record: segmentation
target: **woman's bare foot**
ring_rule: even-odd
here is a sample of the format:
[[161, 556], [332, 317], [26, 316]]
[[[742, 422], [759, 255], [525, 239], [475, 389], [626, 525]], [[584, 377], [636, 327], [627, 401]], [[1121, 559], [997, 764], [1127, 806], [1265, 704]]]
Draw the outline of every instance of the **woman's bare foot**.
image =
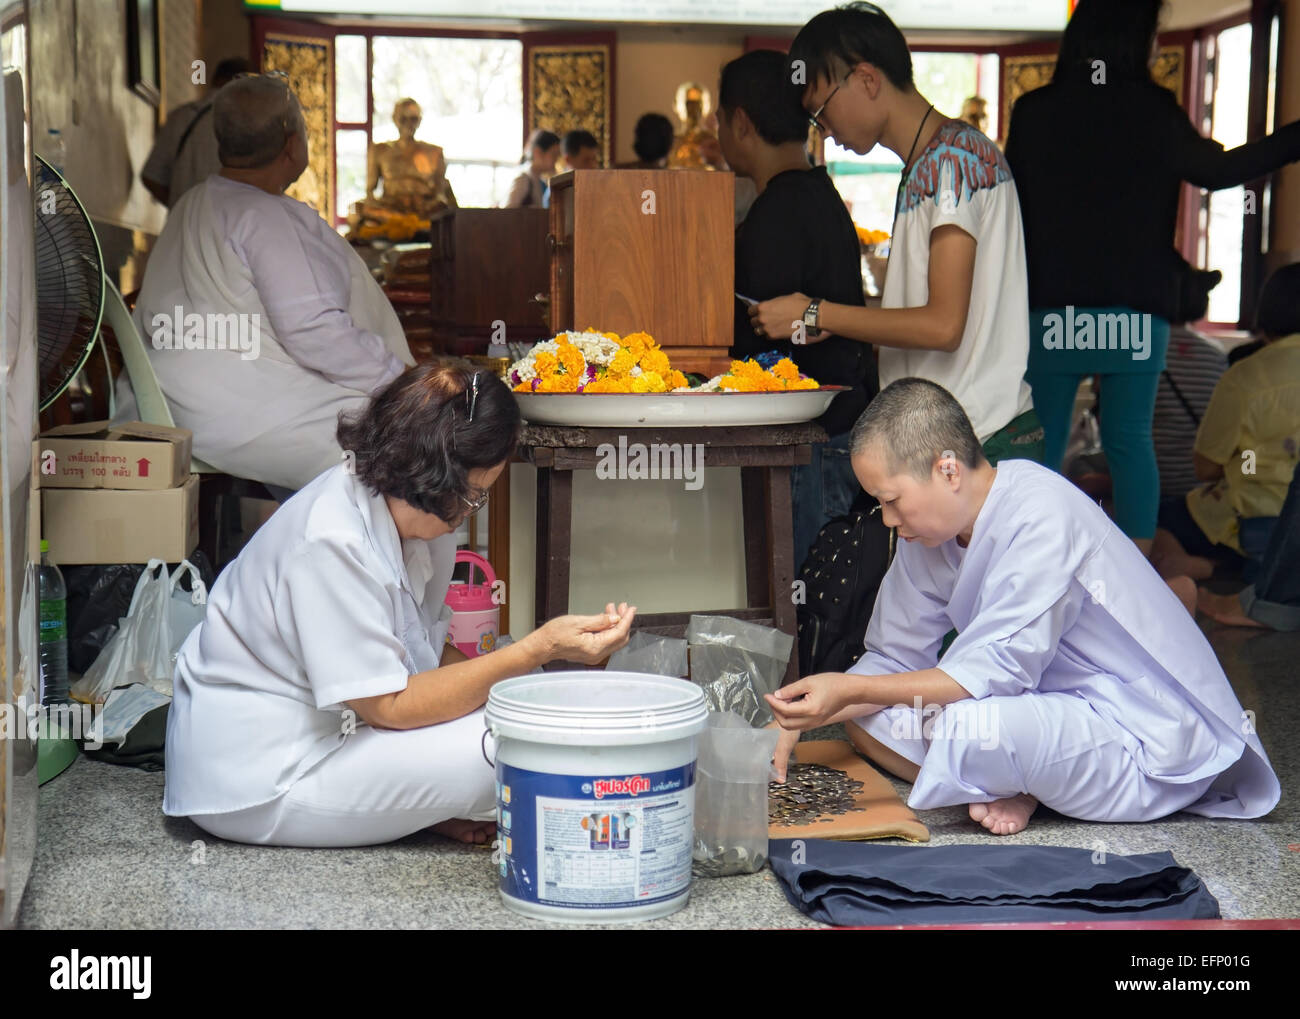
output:
[[1224, 625], [1267, 629], [1264, 625], [1243, 614], [1238, 595], [1217, 595], [1205, 589], [1200, 589], [1197, 594], [1196, 605], [1200, 611], [1218, 622]]
[[973, 803], [969, 805], [969, 816], [992, 833], [998, 835], [1006, 835], [1018, 833], [1026, 828], [1029, 819], [1038, 805], [1038, 800], [1027, 794], [1021, 794], [1013, 797], [1005, 798], [986, 803]]
[[496, 834], [496, 821], [475, 821], [464, 819], [451, 819], [430, 827], [433, 832], [463, 843], [481, 845], [490, 843]]
[[1194, 580], [1186, 576], [1178, 576], [1166, 580], [1167, 584], [1177, 596], [1189, 614], [1195, 617], [1197, 605], [1197, 586]]

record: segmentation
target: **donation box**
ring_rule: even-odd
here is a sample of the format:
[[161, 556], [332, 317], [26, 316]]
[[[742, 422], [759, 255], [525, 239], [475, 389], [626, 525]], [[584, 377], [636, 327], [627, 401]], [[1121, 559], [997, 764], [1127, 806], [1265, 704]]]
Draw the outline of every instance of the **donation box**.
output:
[[734, 174], [723, 172], [681, 170], [578, 170], [557, 175], [550, 180], [551, 322], [554, 331], [593, 329], [623, 334], [646, 332], [668, 353], [674, 369], [712, 376], [729, 368], [734, 318]]

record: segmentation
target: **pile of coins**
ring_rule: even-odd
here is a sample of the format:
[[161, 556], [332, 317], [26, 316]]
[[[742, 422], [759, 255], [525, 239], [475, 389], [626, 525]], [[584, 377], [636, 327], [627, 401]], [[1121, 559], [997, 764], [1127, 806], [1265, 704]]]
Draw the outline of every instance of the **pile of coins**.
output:
[[825, 815], [842, 815], [855, 808], [855, 794], [865, 788], [862, 782], [848, 777], [846, 772], [821, 765], [808, 763], [791, 763], [787, 770], [787, 781], [783, 784], [772, 782], [769, 786], [769, 817], [771, 824], [780, 827], [806, 825]]
[[719, 845], [706, 845], [702, 840], [696, 839], [693, 855], [693, 872], [699, 877], [719, 877], [758, 872], [766, 862], [766, 854], [759, 850], [742, 846], [730, 847]]

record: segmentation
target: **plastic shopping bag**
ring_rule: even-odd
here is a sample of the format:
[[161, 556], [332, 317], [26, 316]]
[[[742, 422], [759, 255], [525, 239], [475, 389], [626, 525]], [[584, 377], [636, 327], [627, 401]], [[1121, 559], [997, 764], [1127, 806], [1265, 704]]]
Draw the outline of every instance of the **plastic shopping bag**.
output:
[[729, 712], [710, 712], [708, 729], [701, 735], [698, 756], [694, 830], [693, 871], [699, 876], [714, 877], [757, 872], [767, 861], [769, 812], [768, 794], [771, 762], [779, 736], [778, 729], [753, 729], [741, 716]]
[[733, 711], [752, 726], [761, 727], [772, 721], [772, 716], [763, 695], [772, 693], [781, 685], [794, 644], [794, 637], [777, 629], [729, 617], [692, 614], [687, 633], [689, 648], [690, 679], [704, 689], [709, 708], [714, 711]]
[[688, 675], [687, 652], [687, 643], [684, 639], [661, 636], [634, 629], [629, 636], [627, 644], [611, 656], [606, 667], [607, 671], [633, 672], [684, 678]]
[[[126, 616], [119, 620], [118, 630], [83, 676], [71, 686], [72, 696], [81, 702], [103, 703], [114, 688], [139, 683], [165, 696], [171, 696], [173, 671], [177, 653], [194, 626], [201, 622], [206, 606], [206, 589], [195, 566], [184, 560], [169, 578], [163, 560], [155, 559], [149, 561], [137, 584]], [[179, 586], [184, 576], [190, 577], [190, 591]]]

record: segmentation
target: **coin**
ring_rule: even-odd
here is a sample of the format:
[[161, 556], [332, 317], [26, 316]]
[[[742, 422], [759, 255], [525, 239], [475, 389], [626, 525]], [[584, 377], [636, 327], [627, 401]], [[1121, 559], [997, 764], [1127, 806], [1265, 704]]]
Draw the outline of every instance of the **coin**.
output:
[[851, 778], [843, 771], [816, 764], [792, 763], [787, 770], [787, 782], [769, 784], [769, 818], [771, 823], [778, 826], [797, 826], [809, 824], [821, 817], [829, 815], [843, 815], [855, 808], [855, 794], [865, 788], [862, 782]]

